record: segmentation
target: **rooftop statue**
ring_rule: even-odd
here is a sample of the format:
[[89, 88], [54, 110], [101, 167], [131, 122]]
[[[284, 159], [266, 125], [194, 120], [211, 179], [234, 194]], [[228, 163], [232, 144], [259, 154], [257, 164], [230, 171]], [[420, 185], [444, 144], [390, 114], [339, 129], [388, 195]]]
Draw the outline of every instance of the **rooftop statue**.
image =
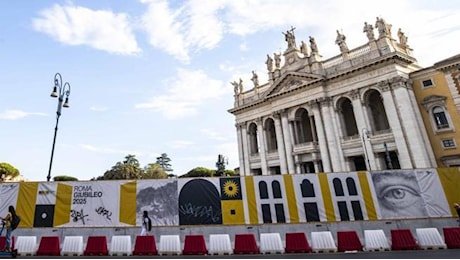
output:
[[370, 41], [371, 41], [375, 40], [374, 31], [373, 32], [374, 28], [370, 23], [369, 25], [366, 21], [364, 24], [363, 32], [365, 32], [369, 40]]
[[343, 53], [347, 53], [349, 50], [345, 41], [346, 39], [345, 35], [341, 34], [338, 29], [337, 31], [337, 35], [335, 43], [339, 45], [340, 51]]

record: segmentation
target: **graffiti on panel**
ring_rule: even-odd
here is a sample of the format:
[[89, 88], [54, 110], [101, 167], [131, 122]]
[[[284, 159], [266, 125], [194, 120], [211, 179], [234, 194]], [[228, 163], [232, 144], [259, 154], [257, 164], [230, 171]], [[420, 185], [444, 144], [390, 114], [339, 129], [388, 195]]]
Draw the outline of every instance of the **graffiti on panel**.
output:
[[220, 195], [215, 185], [209, 181], [204, 179], [195, 179], [187, 182], [180, 191], [179, 196], [179, 219], [180, 225], [192, 225], [215, 224], [222, 224], [222, 216]]

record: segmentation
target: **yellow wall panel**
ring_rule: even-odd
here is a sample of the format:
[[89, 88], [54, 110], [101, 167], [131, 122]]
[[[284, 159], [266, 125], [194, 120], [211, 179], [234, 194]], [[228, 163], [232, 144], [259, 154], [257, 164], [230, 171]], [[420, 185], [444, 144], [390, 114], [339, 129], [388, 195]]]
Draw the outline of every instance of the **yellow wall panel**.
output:
[[371, 190], [369, 184], [369, 180], [367, 177], [367, 172], [361, 172], [358, 172], [358, 176], [362, 193], [363, 195], [363, 200], [364, 200], [368, 218], [370, 220], [377, 220], [377, 216], [373, 198]]
[[255, 193], [254, 180], [252, 176], [247, 176], [243, 178], [245, 178], [245, 182], [247, 199], [248, 211], [250, 224], [258, 224], [258, 208], [255, 196]]
[[292, 175], [283, 175], [286, 194], [290, 218], [290, 223], [298, 223], [300, 220], [297, 207], [296, 196], [293, 182]]
[[72, 190], [73, 190], [72, 186], [67, 185], [59, 183], [57, 185], [56, 199], [55, 210], [54, 215], [53, 226], [57, 226], [65, 224], [69, 222], [70, 220], [70, 215], [72, 199]]
[[243, 200], [222, 200], [221, 203], [222, 210], [223, 224], [245, 224]]
[[136, 182], [130, 182], [120, 186], [120, 202], [119, 221], [128, 224], [132, 225], [136, 225], [136, 207], [137, 203], [136, 202], [137, 186]]
[[335, 213], [332, 201], [332, 198], [327, 175], [326, 173], [319, 173], [318, 176], [320, 184], [322, 197], [323, 197], [325, 211], [326, 213], [326, 217], [327, 221], [336, 221], [335, 217]]
[[34, 221], [35, 209], [37, 197], [38, 187], [38, 183], [34, 182], [21, 182], [19, 186], [19, 190], [16, 208], [16, 213], [21, 217], [21, 221], [18, 227], [33, 227]]

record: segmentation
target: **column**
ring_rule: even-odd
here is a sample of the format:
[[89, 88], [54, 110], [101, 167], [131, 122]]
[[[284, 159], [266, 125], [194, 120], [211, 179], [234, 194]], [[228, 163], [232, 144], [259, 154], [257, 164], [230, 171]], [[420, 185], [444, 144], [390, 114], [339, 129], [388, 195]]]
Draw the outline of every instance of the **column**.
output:
[[288, 118], [287, 117], [287, 113], [288, 112], [284, 111], [281, 114], [281, 122], [284, 141], [285, 147], [285, 153], [287, 164], [287, 169], [289, 174], [296, 174], [295, 169], [294, 162], [292, 154], [293, 149], [292, 148], [292, 142]]
[[240, 176], [246, 176], [245, 168], [244, 163], [245, 163], [244, 156], [246, 155], [244, 152], [244, 145], [242, 139], [242, 128], [243, 128], [242, 124], [238, 123], [235, 125], [237, 130], [237, 134], [238, 150], [239, 160]]
[[369, 169], [367, 170], [378, 170], [376, 163], [375, 156], [370, 138], [371, 136], [369, 133], [370, 130], [363, 110], [363, 104], [360, 98], [359, 92], [360, 91], [356, 90], [351, 93], [353, 109], [359, 134], [362, 141], [364, 155], [368, 165]]
[[244, 161], [244, 166], [243, 165], [239, 167], [244, 167], [245, 171], [246, 175], [252, 175], [250, 169], [250, 158], [249, 145], [248, 140], [247, 125], [245, 122], [244, 125], [242, 127], [242, 139], [243, 143]]
[[311, 102], [310, 105], [312, 109], [315, 119], [316, 125], [316, 131], [318, 135], [318, 141], [320, 149], [321, 157], [321, 159], [323, 163], [324, 172], [332, 172], [331, 167], [329, 156], [329, 154], [326, 137], [325, 135], [323, 121], [319, 108], [319, 106], [318, 102]]
[[262, 118], [258, 118], [257, 121], [257, 128], [259, 143], [260, 148], [259, 153], [261, 165], [262, 175], [268, 175], [267, 163], [266, 158], [265, 139], [265, 133], [263, 125], [263, 121]]
[[[333, 119], [331, 115], [330, 108], [330, 103], [331, 103], [329, 98], [323, 98], [321, 102], [321, 111], [323, 118], [323, 122], [325, 123], [324, 127], [326, 136], [327, 144], [330, 155], [330, 161], [332, 172], [337, 172], [340, 168], [341, 163], [339, 157], [340, 156], [338, 150], [339, 145], [335, 137]], [[329, 123], [331, 125], [326, 125]]]
[[334, 129], [333, 133], [335, 134], [335, 140], [337, 140], [336, 150], [338, 155], [337, 158], [338, 162], [337, 167], [333, 167], [335, 172], [341, 171], [345, 171], [346, 167], [345, 166], [344, 158], [341, 140], [342, 138], [341, 131], [339, 131], [339, 125], [337, 117], [337, 111], [332, 107], [331, 106], [330, 111], [332, 111], [331, 116], [333, 128]]
[[416, 121], [416, 117], [414, 113], [414, 109], [418, 109], [418, 106], [413, 107], [406, 86], [406, 79], [400, 77], [396, 77], [390, 80], [392, 90], [394, 93], [395, 100], [403, 126], [403, 130], [407, 139], [408, 148], [414, 164], [414, 168], [428, 168], [432, 166], [429, 162], [429, 157], [426, 151], [423, 141], [423, 137], [420, 132], [418, 123]]
[[286, 154], [285, 145], [283, 137], [284, 134], [281, 125], [281, 113], [282, 112], [278, 111], [274, 113], [274, 119], [276, 136], [278, 149], [278, 154], [280, 166], [281, 174], [287, 174], [288, 172], [286, 161]]
[[390, 86], [388, 82], [380, 82], [379, 87], [382, 92], [383, 101], [386, 113], [395, 141], [398, 151], [398, 158], [402, 169], [412, 169], [413, 166], [405, 138], [396, 107], [392, 94], [390, 90]]

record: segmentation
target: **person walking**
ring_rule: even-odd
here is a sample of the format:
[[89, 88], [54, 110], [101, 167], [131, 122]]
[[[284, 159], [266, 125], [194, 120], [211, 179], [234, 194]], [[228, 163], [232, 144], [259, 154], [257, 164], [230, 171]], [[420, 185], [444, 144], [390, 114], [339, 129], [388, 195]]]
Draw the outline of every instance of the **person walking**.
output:
[[149, 218], [148, 213], [147, 211], [143, 211], [142, 220], [142, 225], [141, 234], [139, 235], [143, 236], [148, 235], [151, 230], [152, 225], [150, 217]]
[[4, 250], [3, 248], [2, 251], [9, 252], [11, 252], [12, 251], [11, 244], [12, 230], [13, 231], [12, 225], [12, 221], [15, 216], [16, 216], [16, 212], [13, 206], [11, 204], [8, 208], [8, 212], [6, 216], [4, 217], [0, 217], [0, 219], [2, 219], [4, 226], [6, 229], [6, 238]]
[[454, 207], [456, 210], [458, 218], [459, 224], [460, 227], [460, 205], [458, 203], [454, 203]]

